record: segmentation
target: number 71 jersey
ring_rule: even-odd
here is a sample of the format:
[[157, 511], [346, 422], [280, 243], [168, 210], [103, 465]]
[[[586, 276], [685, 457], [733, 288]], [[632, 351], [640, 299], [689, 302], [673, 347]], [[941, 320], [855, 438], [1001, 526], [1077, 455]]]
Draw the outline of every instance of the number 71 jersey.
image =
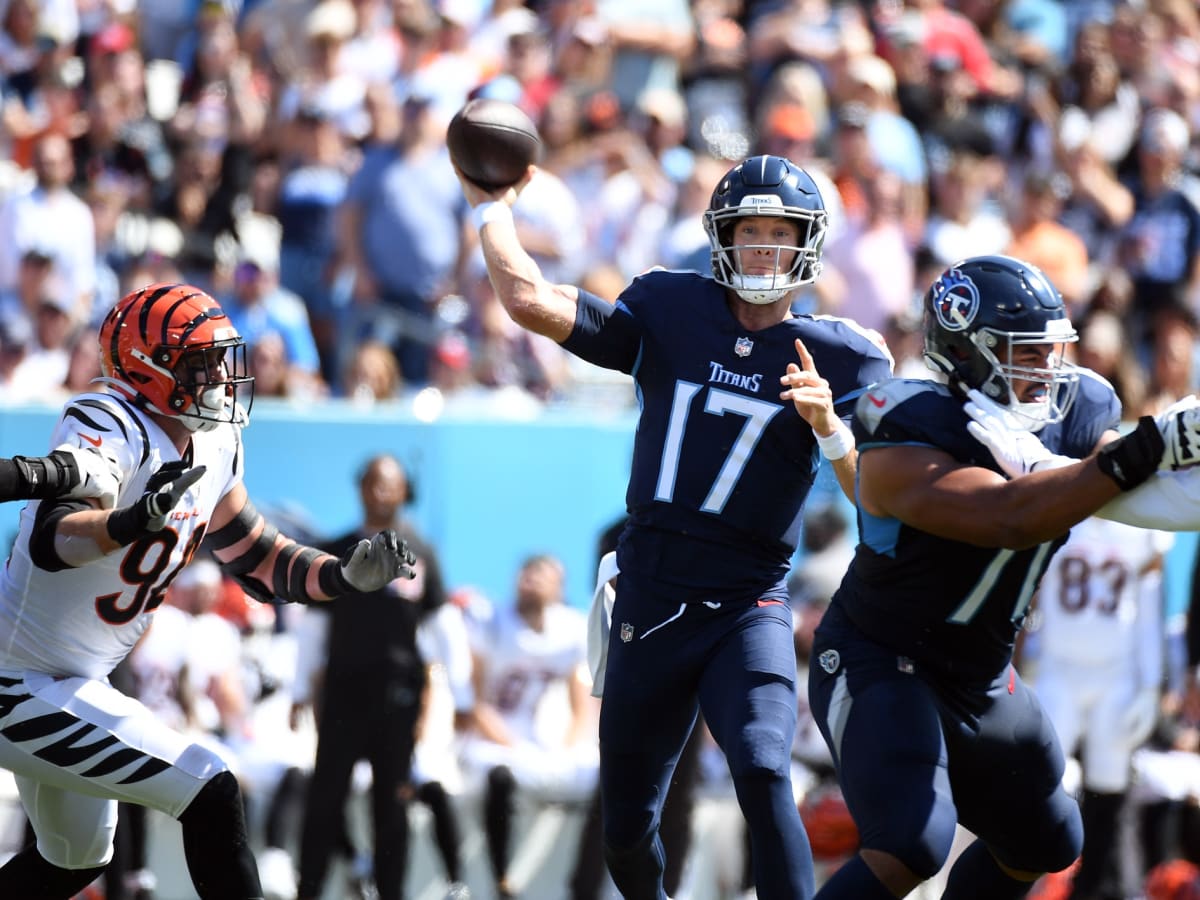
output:
[[[866, 636], [925, 666], [974, 680], [990, 681], [1007, 667], [1031, 598], [1055, 551], [1067, 540], [1067, 533], [1035, 547], [1018, 550], [974, 545], [925, 532], [896, 519], [870, 514], [859, 504], [860, 542], [850, 567], [833, 599]], [[934, 447], [961, 463], [1001, 471], [988, 450], [970, 435], [961, 399], [936, 382], [897, 379], [872, 388], [858, 401], [854, 428], [862, 457], [884, 448], [903, 453], [906, 446]], [[1078, 459], [1088, 456], [1106, 431], [1118, 429], [1120, 406], [1111, 385], [1088, 370], [1080, 369], [1080, 390], [1064, 421], [1045, 426], [1037, 435], [1052, 452]]]
[[[192, 465], [206, 465], [206, 474], [187, 491], [161, 531], [142, 535], [132, 543], [83, 566], [50, 571], [35, 564], [29, 550], [38, 517], [47, 501], [31, 501], [21, 512], [19, 532], [0, 581], [0, 668], [30, 670], [103, 679], [128, 652], [149, 625], [152, 612], [162, 603], [171, 580], [196, 552], [218, 501], [242, 478], [241, 431], [235, 425], [222, 425], [214, 430], [191, 435]], [[103, 448], [119, 461], [122, 483], [116, 506], [130, 505], [143, 495], [148, 480], [163, 463], [180, 459], [173, 444], [147, 414], [113, 394], [80, 394], [67, 403], [50, 444]]]

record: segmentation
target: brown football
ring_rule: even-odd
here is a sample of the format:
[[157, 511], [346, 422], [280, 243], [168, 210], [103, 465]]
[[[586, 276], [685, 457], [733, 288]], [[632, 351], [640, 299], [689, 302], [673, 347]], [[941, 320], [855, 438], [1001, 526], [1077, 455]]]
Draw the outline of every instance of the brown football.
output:
[[487, 191], [496, 191], [514, 184], [522, 178], [528, 166], [540, 160], [541, 141], [534, 123], [518, 106], [499, 100], [478, 98], [470, 101], [455, 114], [448, 127], [446, 140], [451, 160], [466, 178]]

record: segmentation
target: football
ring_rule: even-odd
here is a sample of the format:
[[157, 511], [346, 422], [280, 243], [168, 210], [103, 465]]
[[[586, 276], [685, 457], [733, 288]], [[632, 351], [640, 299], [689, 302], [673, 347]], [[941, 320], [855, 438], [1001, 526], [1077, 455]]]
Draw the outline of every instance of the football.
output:
[[446, 140], [451, 160], [467, 179], [485, 190], [492, 192], [508, 187], [521, 179], [529, 166], [540, 159], [541, 141], [534, 123], [518, 106], [499, 100], [478, 98], [470, 101], [454, 115], [448, 127]]

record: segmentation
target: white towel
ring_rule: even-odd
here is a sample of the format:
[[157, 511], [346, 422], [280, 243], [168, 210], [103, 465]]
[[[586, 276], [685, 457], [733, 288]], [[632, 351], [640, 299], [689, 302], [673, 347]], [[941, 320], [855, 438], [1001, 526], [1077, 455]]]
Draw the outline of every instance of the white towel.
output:
[[592, 678], [591, 696], [601, 697], [603, 693], [612, 612], [615, 596], [613, 581], [619, 572], [615, 551], [602, 556], [599, 564], [595, 591], [588, 615], [588, 663]]

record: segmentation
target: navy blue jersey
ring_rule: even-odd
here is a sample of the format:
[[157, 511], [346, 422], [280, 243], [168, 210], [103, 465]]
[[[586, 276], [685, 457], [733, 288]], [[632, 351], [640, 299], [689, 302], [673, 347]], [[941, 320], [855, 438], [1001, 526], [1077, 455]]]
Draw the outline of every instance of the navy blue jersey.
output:
[[655, 271], [635, 279], [614, 305], [581, 293], [575, 329], [562, 346], [587, 361], [632, 374], [641, 410], [626, 500], [631, 519], [617, 550], [622, 572], [637, 573], [682, 588], [681, 600], [707, 600], [750, 596], [780, 589], [798, 541], [802, 507], [820, 462], [811, 428], [779, 394], [788, 363], [798, 363], [794, 340], [802, 338], [819, 372], [830, 384], [838, 413], [848, 419], [855, 399], [868, 385], [890, 376], [890, 361], [884, 351], [846, 320], [800, 316], [755, 333], [742, 328], [728, 307], [725, 290], [712, 279], [691, 273]]
[[[872, 516], [859, 507], [860, 545], [834, 600], [862, 632], [872, 639], [924, 665], [972, 679], [990, 681], [1010, 662], [1015, 639], [1031, 598], [1051, 556], [1068, 535], [1026, 550], [986, 548], [928, 534], [891, 518]], [[988, 450], [969, 434], [962, 400], [936, 382], [896, 379], [874, 387], [858, 401], [854, 425], [860, 453], [869, 453], [875, 448], [910, 444], [937, 447], [962, 463], [1001, 471]], [[1079, 394], [1063, 422], [1045, 426], [1038, 436], [1052, 452], [1077, 459], [1089, 455], [1104, 432], [1120, 425], [1120, 404], [1110, 384], [1082, 368]]]

